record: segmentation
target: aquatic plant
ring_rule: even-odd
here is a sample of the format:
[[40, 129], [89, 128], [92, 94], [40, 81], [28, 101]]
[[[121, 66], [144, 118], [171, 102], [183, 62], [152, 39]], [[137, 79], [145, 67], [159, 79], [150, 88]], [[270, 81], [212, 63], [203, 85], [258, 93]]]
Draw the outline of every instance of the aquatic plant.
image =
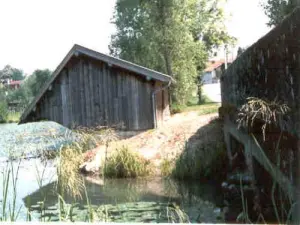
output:
[[13, 162], [8, 162], [7, 165], [2, 173], [2, 196], [1, 207], [2, 215], [0, 215], [0, 221], [8, 221], [12, 222], [17, 220], [19, 214], [21, 209], [20, 206], [18, 209], [16, 208], [17, 190], [18, 172], [19, 174], [20, 165], [21, 161], [20, 160], [15, 169], [12, 163]]

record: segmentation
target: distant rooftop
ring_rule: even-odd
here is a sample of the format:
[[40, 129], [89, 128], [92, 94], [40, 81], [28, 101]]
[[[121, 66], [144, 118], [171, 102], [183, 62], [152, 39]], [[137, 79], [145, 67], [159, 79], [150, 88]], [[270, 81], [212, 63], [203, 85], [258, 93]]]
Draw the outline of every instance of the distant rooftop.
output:
[[[207, 64], [207, 68], [206, 66], [205, 72], [210, 72], [218, 68], [224, 64], [225, 62], [225, 60], [223, 59], [219, 59], [221, 60], [210, 60]], [[227, 63], [231, 63], [235, 60], [232, 60], [228, 59]]]

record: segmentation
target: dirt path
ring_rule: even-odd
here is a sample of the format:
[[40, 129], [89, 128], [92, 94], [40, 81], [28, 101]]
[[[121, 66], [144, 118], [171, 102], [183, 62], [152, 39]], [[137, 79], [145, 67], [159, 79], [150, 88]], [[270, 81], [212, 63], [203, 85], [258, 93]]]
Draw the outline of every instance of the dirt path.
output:
[[217, 117], [217, 114], [201, 115], [200, 117], [197, 112], [188, 112], [186, 113], [176, 114], [161, 127], [156, 130], [151, 130], [140, 134], [131, 138], [122, 141], [123, 143], [133, 149], [134, 149], [146, 158], [151, 159], [158, 159], [169, 154], [175, 153], [181, 150], [184, 146], [186, 141], [190, 139], [200, 128], [207, 124], [213, 119]]
[[[197, 146], [200, 142], [205, 140], [208, 136], [209, 131], [206, 129], [201, 129], [213, 119], [217, 118], [218, 114], [217, 113], [205, 115], [199, 115], [199, 112], [192, 112], [188, 112], [176, 114], [173, 116], [160, 127], [157, 129], [143, 132], [131, 137], [123, 139], [110, 143], [108, 150], [108, 154], [114, 150], [121, 147], [126, 146], [130, 149], [139, 153], [145, 158], [151, 160], [158, 168], [161, 161], [164, 157], [171, 157], [183, 150], [187, 140], [189, 140], [189, 145], [193, 145]], [[105, 146], [102, 145], [88, 152], [90, 161], [88, 168], [92, 169], [94, 167], [98, 168], [101, 166], [101, 162], [104, 158], [105, 152]]]

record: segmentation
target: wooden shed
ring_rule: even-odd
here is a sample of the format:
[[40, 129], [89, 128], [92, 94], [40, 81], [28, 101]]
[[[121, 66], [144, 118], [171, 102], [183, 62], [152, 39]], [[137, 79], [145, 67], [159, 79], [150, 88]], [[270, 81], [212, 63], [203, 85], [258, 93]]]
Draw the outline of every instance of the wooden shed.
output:
[[30, 122], [45, 120], [51, 120], [71, 128], [79, 126], [89, 127], [98, 126], [108, 126], [126, 130], [144, 130], [154, 128], [158, 126], [169, 117], [170, 113], [169, 108], [169, 87], [172, 81], [172, 77], [137, 65], [126, 61], [103, 54], [75, 44], [74, 46], [54, 72], [49, 80], [22, 115], [20, 120], [20, 124]]

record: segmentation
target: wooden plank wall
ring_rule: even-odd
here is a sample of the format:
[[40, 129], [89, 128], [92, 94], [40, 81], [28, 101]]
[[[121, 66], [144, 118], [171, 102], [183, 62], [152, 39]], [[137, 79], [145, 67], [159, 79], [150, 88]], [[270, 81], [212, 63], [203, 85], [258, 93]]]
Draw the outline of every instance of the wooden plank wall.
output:
[[[111, 67], [106, 64], [81, 56], [81, 57], [72, 59], [61, 73], [53, 84], [52, 90], [46, 93], [38, 104], [37, 118], [41, 118], [55, 121], [67, 127], [83, 126], [88, 127], [100, 125], [101, 126], [115, 126], [120, 129], [133, 130], [144, 130], [153, 128], [154, 123], [153, 119], [151, 94], [154, 88], [162, 84], [155, 85], [153, 81], [148, 81], [142, 76], [136, 75], [120, 68]], [[156, 99], [157, 103], [157, 109], [159, 112], [159, 120], [162, 120], [164, 105], [162, 105], [163, 95], [159, 92]]]

